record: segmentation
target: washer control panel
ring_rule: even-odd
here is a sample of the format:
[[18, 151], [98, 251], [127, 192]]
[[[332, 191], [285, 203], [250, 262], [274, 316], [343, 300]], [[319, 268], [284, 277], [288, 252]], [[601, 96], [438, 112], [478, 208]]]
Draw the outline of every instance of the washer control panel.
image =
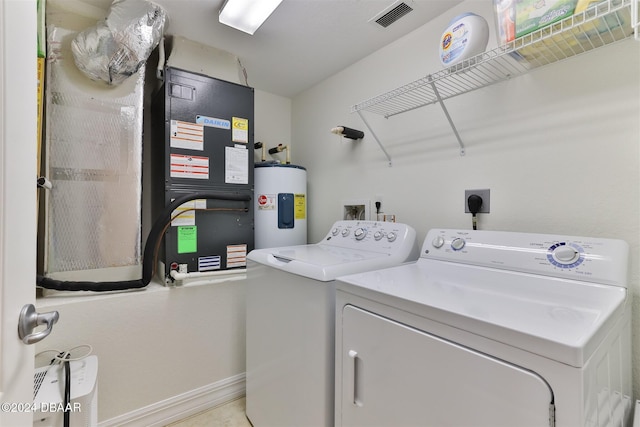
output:
[[614, 284], [627, 287], [626, 279], [628, 260], [628, 244], [622, 240], [571, 236], [477, 230], [434, 229], [429, 231], [422, 247], [421, 258], [435, 259], [559, 277], [565, 277], [593, 282]]
[[319, 244], [373, 251], [378, 252], [389, 252], [396, 251], [398, 247], [408, 246], [416, 246], [416, 233], [414, 229], [406, 224], [374, 221], [343, 220], [335, 223], [325, 237]]

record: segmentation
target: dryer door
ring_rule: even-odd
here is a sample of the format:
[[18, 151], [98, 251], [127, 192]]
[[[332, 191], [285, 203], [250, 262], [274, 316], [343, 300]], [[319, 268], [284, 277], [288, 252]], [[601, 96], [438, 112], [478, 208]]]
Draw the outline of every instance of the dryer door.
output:
[[378, 427], [427, 426], [491, 426], [549, 426], [552, 410], [553, 394], [546, 382], [535, 373], [358, 308], [349, 305], [344, 307], [342, 317], [342, 376], [336, 409], [338, 426], [361, 426], [374, 425]]

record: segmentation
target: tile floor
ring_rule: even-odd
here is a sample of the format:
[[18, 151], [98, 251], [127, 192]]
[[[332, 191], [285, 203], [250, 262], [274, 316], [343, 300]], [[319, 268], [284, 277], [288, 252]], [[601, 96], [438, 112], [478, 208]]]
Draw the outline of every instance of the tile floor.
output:
[[168, 425], [167, 427], [252, 427], [245, 414], [245, 398], [244, 397], [232, 401], [223, 405], [176, 422]]

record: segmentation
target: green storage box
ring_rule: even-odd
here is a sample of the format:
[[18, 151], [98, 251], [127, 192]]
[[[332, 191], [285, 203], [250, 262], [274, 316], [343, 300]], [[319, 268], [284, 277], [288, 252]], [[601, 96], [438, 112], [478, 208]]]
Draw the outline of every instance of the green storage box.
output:
[[577, 0], [516, 0], [516, 20], [515, 24], [516, 30], [516, 38], [523, 36], [572, 15], [576, 7]]

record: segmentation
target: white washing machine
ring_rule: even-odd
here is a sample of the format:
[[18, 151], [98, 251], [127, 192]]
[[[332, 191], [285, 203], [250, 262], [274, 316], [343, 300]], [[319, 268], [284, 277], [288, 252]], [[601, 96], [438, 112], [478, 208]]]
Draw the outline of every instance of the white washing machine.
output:
[[630, 425], [632, 410], [631, 369], [630, 297], [627, 287], [628, 245], [621, 240], [502, 232], [458, 230], [430, 230], [423, 244], [419, 261], [409, 265], [339, 277], [336, 286], [336, 426], [412, 427], [417, 426], [526, 426], [593, 427]]
[[313, 427], [332, 426], [334, 418], [335, 302], [335, 277], [342, 275], [398, 265], [417, 260], [419, 254], [415, 230], [408, 225], [397, 223], [366, 221], [337, 221], [320, 243], [313, 244], [254, 250], [248, 255], [246, 337], [246, 414], [255, 427]]

